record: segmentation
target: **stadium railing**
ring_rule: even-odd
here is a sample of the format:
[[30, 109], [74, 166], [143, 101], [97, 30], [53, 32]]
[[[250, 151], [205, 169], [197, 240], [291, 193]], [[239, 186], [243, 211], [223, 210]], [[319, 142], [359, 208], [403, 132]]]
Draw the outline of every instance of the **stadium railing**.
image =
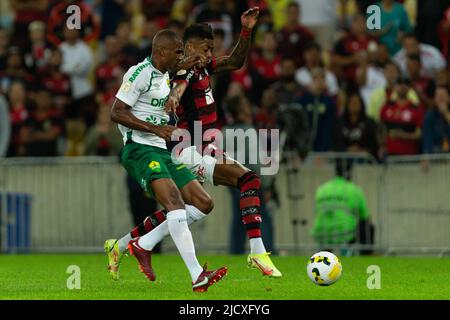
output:
[[[304, 162], [295, 168], [287, 164], [282, 164], [276, 178], [276, 185], [281, 205], [273, 213], [275, 244], [280, 254], [289, 253], [309, 254], [320, 248], [310, 233], [314, 221], [315, 193], [319, 186], [333, 177], [336, 159], [353, 159], [352, 180], [364, 190], [375, 231], [374, 244], [362, 246], [357, 239], [356, 244], [333, 246], [337, 250], [346, 250], [346, 254], [354, 254], [363, 249], [383, 254], [448, 254], [450, 250], [450, 203], [448, 193], [450, 189], [450, 155], [428, 155], [409, 157], [389, 157], [384, 164], [376, 164], [373, 158], [364, 154], [311, 153]], [[76, 157], [70, 158], [13, 158], [0, 160], [0, 196], [10, 193], [28, 194], [32, 197], [31, 214], [31, 241], [29, 249], [33, 252], [100, 252], [105, 239], [123, 235], [133, 226], [129, 207], [125, 172], [119, 163], [117, 157]], [[227, 188], [204, 185], [216, 203], [213, 213], [199, 224], [190, 226], [199, 252], [227, 252], [229, 240], [229, 227], [231, 220], [231, 198]], [[4, 222], [1, 226], [2, 252], [10, 252], [5, 245], [6, 230]], [[163, 243], [163, 250], [176, 250], [169, 239]], [[3, 207], [2, 221], [6, 220]]]

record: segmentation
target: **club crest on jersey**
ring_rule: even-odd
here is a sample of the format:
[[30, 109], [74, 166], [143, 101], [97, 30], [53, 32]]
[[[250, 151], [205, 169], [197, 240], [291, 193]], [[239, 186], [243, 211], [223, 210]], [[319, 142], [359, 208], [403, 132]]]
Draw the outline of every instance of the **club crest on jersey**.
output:
[[151, 161], [148, 166], [149, 166], [149, 168], [153, 171], [157, 172], [161, 172], [161, 167], [159, 162], [155, 161]]

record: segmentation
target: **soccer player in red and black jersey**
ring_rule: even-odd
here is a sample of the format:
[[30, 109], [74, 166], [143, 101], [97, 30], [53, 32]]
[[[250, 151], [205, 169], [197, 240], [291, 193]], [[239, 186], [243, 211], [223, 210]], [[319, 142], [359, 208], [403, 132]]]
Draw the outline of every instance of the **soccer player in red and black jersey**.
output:
[[[211, 137], [204, 133], [216, 127], [217, 113], [210, 82], [210, 76], [215, 73], [236, 70], [243, 66], [251, 43], [251, 32], [257, 21], [259, 9], [255, 7], [245, 11], [241, 17], [242, 29], [238, 43], [230, 55], [216, 58], [212, 56], [214, 44], [212, 28], [206, 24], [193, 24], [186, 29], [183, 38], [186, 57], [200, 55], [204, 58], [202, 64], [187, 70], [179, 70], [173, 79], [173, 86], [165, 106], [167, 112], [176, 112], [178, 119], [178, 127], [188, 130], [192, 138], [196, 133], [195, 126], [201, 121], [202, 146], [191, 145], [174, 151], [179, 162], [185, 164], [196, 174], [200, 181], [208, 181], [216, 185], [230, 186], [238, 188], [241, 194], [240, 205], [242, 220], [246, 228], [251, 250], [247, 260], [249, 266], [259, 269], [263, 275], [274, 277], [282, 277], [281, 273], [273, 264], [264, 246], [261, 235], [260, 190], [261, 181], [257, 174], [251, 171], [238, 162], [232, 159], [211, 143], [216, 139], [213, 132]], [[146, 218], [142, 224], [133, 229], [131, 237], [137, 237], [149, 232], [159, 224], [157, 219], [152, 218], [160, 212]], [[173, 141], [168, 147], [174, 147]], [[225, 161], [217, 161], [218, 158]]]

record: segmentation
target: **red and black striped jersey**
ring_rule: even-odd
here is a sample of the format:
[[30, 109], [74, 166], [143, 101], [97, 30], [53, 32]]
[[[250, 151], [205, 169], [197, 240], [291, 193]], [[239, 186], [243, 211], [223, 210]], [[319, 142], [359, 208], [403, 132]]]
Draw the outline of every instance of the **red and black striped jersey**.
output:
[[[217, 119], [216, 104], [213, 97], [210, 81], [210, 77], [216, 65], [216, 60], [213, 58], [207, 66], [201, 69], [194, 68], [179, 71], [172, 79], [172, 83], [181, 82], [186, 82], [188, 86], [181, 99], [177, 112], [178, 122], [177, 127], [186, 129], [190, 132], [192, 142], [194, 135], [194, 121], [201, 121], [202, 132], [202, 136], [205, 131], [209, 129], [215, 129]], [[212, 139], [208, 138], [202, 141], [203, 147], [210, 143]]]

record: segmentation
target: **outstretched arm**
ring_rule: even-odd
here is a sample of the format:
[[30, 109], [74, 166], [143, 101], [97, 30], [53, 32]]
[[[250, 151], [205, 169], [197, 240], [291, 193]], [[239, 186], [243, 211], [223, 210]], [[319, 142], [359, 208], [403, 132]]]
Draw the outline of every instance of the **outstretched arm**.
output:
[[216, 61], [216, 65], [214, 69], [214, 73], [216, 73], [235, 70], [240, 68], [243, 66], [249, 50], [251, 42], [251, 33], [253, 28], [256, 24], [259, 13], [259, 7], [253, 7], [242, 14], [241, 18], [242, 30], [238, 41], [230, 56], [217, 57]]

